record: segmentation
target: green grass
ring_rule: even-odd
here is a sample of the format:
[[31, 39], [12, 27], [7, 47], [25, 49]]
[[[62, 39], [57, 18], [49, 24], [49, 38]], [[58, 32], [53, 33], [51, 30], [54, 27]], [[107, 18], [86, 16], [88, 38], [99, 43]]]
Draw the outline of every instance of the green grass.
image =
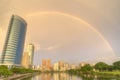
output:
[[98, 72], [96, 73], [105, 74], [109, 74], [116, 75], [120, 75], [120, 71], [110, 71], [112, 72], [107, 71], [105, 72]]

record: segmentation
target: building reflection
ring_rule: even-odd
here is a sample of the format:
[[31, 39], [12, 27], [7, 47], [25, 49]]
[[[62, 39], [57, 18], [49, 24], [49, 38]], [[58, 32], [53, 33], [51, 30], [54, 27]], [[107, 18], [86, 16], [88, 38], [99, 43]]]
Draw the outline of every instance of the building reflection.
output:
[[47, 73], [43, 73], [39, 75], [34, 78], [33, 80], [77, 80], [75, 79], [80, 80], [78, 79], [77, 78], [76, 76], [70, 76], [69, 74], [65, 73], [53, 73], [55, 74]]
[[70, 76], [68, 74], [64, 73], [56, 73], [54, 74], [53, 75], [53, 80], [70, 80]]
[[38, 80], [51, 80], [52, 78], [52, 74], [48, 73], [44, 73], [42, 74], [41, 75], [41, 79]]

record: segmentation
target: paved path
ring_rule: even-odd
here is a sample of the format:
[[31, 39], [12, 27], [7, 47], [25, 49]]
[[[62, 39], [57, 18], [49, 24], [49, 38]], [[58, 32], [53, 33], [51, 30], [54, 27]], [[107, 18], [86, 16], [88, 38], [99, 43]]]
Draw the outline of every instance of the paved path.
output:
[[28, 73], [24, 74], [19, 74], [7, 77], [7, 78], [0, 79], [1, 80], [9, 80], [16, 79], [24, 77], [25, 79], [25, 77], [29, 77], [31, 74], [32, 73]]

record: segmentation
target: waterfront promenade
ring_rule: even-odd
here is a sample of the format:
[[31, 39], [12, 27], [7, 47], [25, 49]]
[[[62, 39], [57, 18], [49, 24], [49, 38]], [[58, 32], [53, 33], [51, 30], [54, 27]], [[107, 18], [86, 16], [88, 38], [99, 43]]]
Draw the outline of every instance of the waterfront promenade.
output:
[[32, 75], [31, 73], [28, 73], [24, 74], [16, 74], [12, 76], [10, 76], [6, 78], [0, 78], [0, 80], [11, 80], [15, 79], [15, 80], [19, 78], [20, 79], [22, 79], [28, 77]]

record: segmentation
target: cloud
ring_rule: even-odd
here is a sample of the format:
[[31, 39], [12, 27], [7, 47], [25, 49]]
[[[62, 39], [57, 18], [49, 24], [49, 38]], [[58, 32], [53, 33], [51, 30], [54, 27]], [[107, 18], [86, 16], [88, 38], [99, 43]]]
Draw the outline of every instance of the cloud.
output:
[[51, 47], [46, 48], [46, 50], [52, 50], [56, 48], [53, 46], [49, 46]]
[[50, 46], [44, 49], [47, 50], [49, 51], [50, 50], [55, 50], [59, 48], [60, 48], [61, 45], [59, 44], [55, 44], [57, 45]]

